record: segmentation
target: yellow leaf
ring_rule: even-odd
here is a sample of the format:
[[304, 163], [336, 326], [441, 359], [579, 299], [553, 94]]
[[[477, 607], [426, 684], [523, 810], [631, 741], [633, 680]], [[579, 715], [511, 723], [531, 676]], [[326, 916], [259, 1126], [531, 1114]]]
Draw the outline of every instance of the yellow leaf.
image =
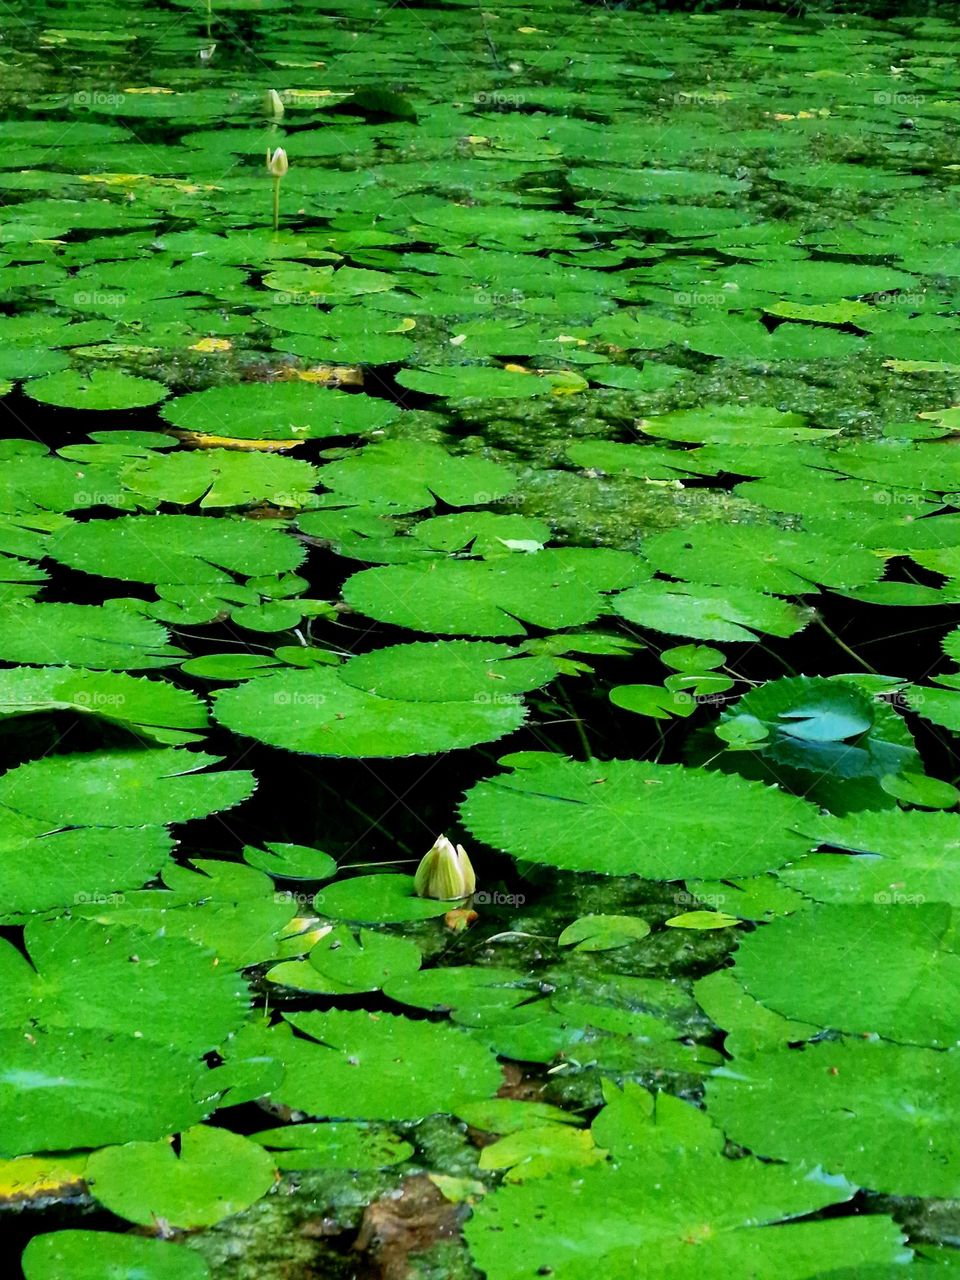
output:
[[225, 448], [240, 451], [286, 452], [302, 446], [303, 441], [275, 440], [246, 440], [198, 432], [175, 430], [170, 432], [189, 447], [201, 449], [216, 448]]
[[345, 366], [319, 365], [306, 369], [299, 370], [295, 369], [281, 371], [278, 379], [284, 381], [297, 380], [321, 385], [342, 386], [363, 386], [363, 371], [357, 366]]
[[15, 1201], [35, 1199], [39, 1197], [52, 1198], [62, 1198], [79, 1190], [82, 1183], [87, 1156], [54, 1157], [50, 1156], [22, 1156], [14, 1159], [0, 1161], [0, 1204]]
[[228, 351], [232, 349], [232, 343], [227, 339], [212, 337], [206, 337], [191, 345], [187, 349], [203, 353], [222, 352]]

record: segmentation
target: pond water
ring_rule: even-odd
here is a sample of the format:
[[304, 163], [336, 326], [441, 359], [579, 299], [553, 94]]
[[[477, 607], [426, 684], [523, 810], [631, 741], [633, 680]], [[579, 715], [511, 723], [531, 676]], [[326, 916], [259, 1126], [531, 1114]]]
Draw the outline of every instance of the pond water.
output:
[[[492, 1280], [770, 1276], [794, 1279], [960, 1274], [958, 939], [960, 607], [960, 26], [951, 19], [733, 11], [655, 14], [580, 2], [389, 6], [373, 0], [15, 3], [0, 13], [0, 1228], [29, 1280], [207, 1280], [486, 1275]], [[442, 832], [464, 847], [477, 877], [471, 897], [418, 896], [413, 873]], [[440, 891], [471, 888], [450, 850]]]

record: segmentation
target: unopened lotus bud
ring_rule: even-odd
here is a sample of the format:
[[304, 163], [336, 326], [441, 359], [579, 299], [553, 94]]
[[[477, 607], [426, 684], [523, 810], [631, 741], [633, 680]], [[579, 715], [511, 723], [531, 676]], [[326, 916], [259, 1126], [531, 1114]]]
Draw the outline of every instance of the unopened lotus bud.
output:
[[441, 901], [461, 899], [473, 894], [476, 886], [476, 878], [468, 856], [462, 845], [455, 846], [442, 834], [421, 861], [415, 874], [414, 887], [418, 896], [433, 898]]
[[271, 154], [267, 148], [266, 161], [267, 169], [273, 177], [279, 179], [287, 174], [289, 166], [288, 159], [285, 150], [279, 147]]
[[265, 92], [263, 103], [264, 114], [270, 119], [277, 120], [281, 119], [285, 112], [284, 104], [278, 92], [274, 89], [270, 89]]

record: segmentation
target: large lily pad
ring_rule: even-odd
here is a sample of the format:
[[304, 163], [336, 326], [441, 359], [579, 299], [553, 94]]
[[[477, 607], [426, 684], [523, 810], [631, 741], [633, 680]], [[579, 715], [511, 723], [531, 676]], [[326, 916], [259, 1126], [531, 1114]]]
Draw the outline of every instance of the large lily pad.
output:
[[878, 1035], [905, 1043], [949, 1047], [957, 1038], [952, 1008], [943, 1000], [943, 991], [960, 983], [960, 958], [955, 949], [951, 908], [943, 903], [822, 905], [775, 921], [740, 941], [735, 974], [756, 1000], [782, 1014], [847, 1032]]
[[24, 389], [29, 396], [46, 404], [73, 409], [120, 410], [149, 406], [163, 399], [168, 393], [166, 386], [156, 380], [134, 376], [115, 369], [94, 369], [90, 375], [84, 375], [74, 370], [66, 370], [43, 377], [29, 380]]
[[168, 643], [169, 634], [161, 624], [134, 611], [108, 601], [102, 606], [40, 602], [25, 602], [18, 604], [0, 604], [0, 655], [5, 661], [42, 666], [58, 663], [107, 670], [134, 670], [169, 666], [184, 656], [184, 651]]
[[475, 836], [522, 859], [574, 870], [665, 879], [693, 877], [736, 877], [783, 865], [810, 847], [800, 828], [813, 812], [807, 803], [761, 785], [692, 769], [630, 760], [575, 762], [560, 758], [539, 760], [477, 784], [467, 795], [460, 809], [464, 822]]
[[0, 811], [3, 820], [2, 853], [0, 860], [0, 898], [4, 920], [16, 920], [30, 913], [91, 903], [108, 903], [112, 896], [140, 886], [157, 874], [169, 859], [174, 844], [164, 827], [156, 826], [112, 830], [101, 827], [80, 827], [52, 832], [42, 819], [28, 820], [6, 809]]
[[920, 902], [946, 902], [960, 907], [960, 835], [956, 815], [914, 811], [864, 811], [838, 818], [829, 816], [816, 820], [809, 829], [822, 849], [779, 871], [782, 880], [817, 901], [914, 905]]
[[650, 569], [636, 556], [611, 549], [548, 549], [531, 555], [520, 554], [484, 562], [447, 560], [420, 565], [400, 565], [364, 570], [350, 578], [343, 588], [346, 602], [370, 617], [419, 630], [448, 635], [512, 636], [525, 634], [524, 623], [552, 629], [580, 625], [597, 618], [606, 607], [606, 594], [647, 578]]
[[278, 1028], [264, 1036], [265, 1047], [285, 1065], [284, 1081], [274, 1096], [280, 1101], [313, 1116], [336, 1119], [417, 1120], [437, 1112], [455, 1111], [458, 1105], [493, 1095], [500, 1083], [500, 1072], [493, 1054], [460, 1029], [385, 1013], [331, 1011], [287, 1015], [288, 1022], [303, 1034], [295, 1039], [288, 1028]]
[[386, 401], [324, 389], [305, 382], [290, 382], [275, 384], [243, 384], [213, 388], [177, 397], [164, 406], [163, 415], [171, 425], [186, 431], [224, 438], [244, 440], [264, 439], [293, 441], [358, 433], [384, 427], [400, 412]]
[[[359, 657], [338, 668], [292, 671], [258, 677], [216, 695], [216, 720], [238, 733], [290, 750], [333, 756], [382, 757], [432, 753], [494, 740], [521, 727], [526, 715], [523, 703], [513, 690], [543, 683], [550, 664], [518, 658], [516, 676], [507, 646], [475, 646], [452, 644], [398, 646]], [[502, 671], [504, 693], [497, 676]]]
[[214, 518], [184, 515], [122, 517], [116, 520], [93, 521], [68, 527], [51, 539], [50, 555], [67, 566], [102, 576], [156, 584], [232, 584], [229, 572], [251, 576], [276, 574], [296, 569], [304, 559], [304, 550], [276, 524], [244, 521], [228, 517]]
[[[47, 1029], [96, 1029], [174, 1047], [183, 1052], [204, 1052], [220, 1044], [244, 1020], [248, 997], [244, 983], [227, 967], [215, 967], [209, 951], [188, 941], [117, 925], [59, 918], [29, 922], [24, 935], [30, 963], [7, 942], [0, 953], [4, 982], [0, 1026], [12, 1028], [30, 1023]], [[194, 996], [186, 1008], [180, 994], [189, 988]]]
[[60, 1028], [33, 1032], [28, 1040], [20, 1027], [0, 1032], [3, 1065], [0, 1069], [0, 1150], [5, 1157], [40, 1151], [95, 1147], [112, 1142], [154, 1140], [198, 1122], [212, 1109], [212, 1103], [196, 1096], [195, 1083], [200, 1066], [194, 1057], [174, 1048], [118, 1032], [106, 1033], [101, 1029]]
[[153, 740], [173, 744], [187, 743], [198, 739], [208, 723], [207, 708], [196, 696], [167, 682], [137, 678], [124, 673], [75, 670], [54, 667], [38, 669], [22, 667], [0, 671], [0, 718], [49, 711], [68, 711], [97, 717], [127, 726]]
[[785, 637], [793, 635], [806, 625], [808, 618], [800, 608], [771, 596], [739, 586], [719, 587], [708, 585], [677, 583], [652, 580], [622, 592], [613, 599], [613, 609], [627, 620], [672, 635], [719, 641], [755, 641], [758, 633]]
[[897, 1194], [956, 1197], [960, 1186], [960, 1145], [956, 1140], [956, 1101], [960, 1087], [960, 1059], [956, 1052], [945, 1053], [870, 1040], [848, 1039], [772, 1049], [752, 1057], [738, 1058], [707, 1083], [708, 1111], [731, 1138], [756, 1154], [816, 1166], [873, 1190]]
[[220, 759], [210, 755], [169, 748], [138, 751], [119, 750], [50, 756], [20, 765], [0, 777], [0, 804], [24, 816], [60, 826], [131, 827], [184, 821], [235, 806], [251, 794], [255, 786], [252, 774], [244, 770], [202, 774], [197, 772]]

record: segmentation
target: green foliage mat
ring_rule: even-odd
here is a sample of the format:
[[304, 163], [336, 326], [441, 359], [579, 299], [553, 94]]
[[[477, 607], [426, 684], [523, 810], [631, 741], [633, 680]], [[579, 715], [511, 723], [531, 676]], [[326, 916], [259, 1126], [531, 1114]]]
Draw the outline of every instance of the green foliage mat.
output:
[[[534, 5], [314, 6], [295, 0], [55, 5], [11, 0], [2, 43], [0, 301], [0, 1208], [19, 1211], [25, 1280], [201, 1280], [393, 1269], [516, 1280], [928, 1277], [957, 1272], [957, 987], [960, 512], [956, 14], [867, 18], [855, 8], [613, 5], [547, 0]], [[411, 1258], [392, 1252], [399, 1220], [418, 1228]]]

